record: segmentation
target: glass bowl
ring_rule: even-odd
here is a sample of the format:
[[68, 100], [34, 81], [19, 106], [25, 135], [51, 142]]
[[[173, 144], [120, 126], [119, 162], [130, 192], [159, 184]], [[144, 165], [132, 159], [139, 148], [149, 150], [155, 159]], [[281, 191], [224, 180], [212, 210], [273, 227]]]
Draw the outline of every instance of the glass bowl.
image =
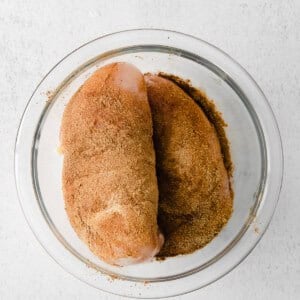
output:
[[[218, 279], [238, 265], [252, 250], [265, 232], [275, 209], [281, 187], [283, 163], [280, 135], [273, 113], [264, 95], [256, 83], [240, 65], [219, 49], [197, 38], [172, 31], [141, 29], [120, 32], [104, 36], [87, 43], [72, 52], [59, 62], [44, 78], [34, 92], [24, 112], [18, 133], [15, 149], [15, 176], [20, 202], [27, 220], [36, 237], [46, 250], [63, 268], [83, 281], [99, 289], [124, 296], [151, 298], [172, 296], [186, 293], [205, 286]], [[63, 111], [68, 101], [78, 88], [97, 68], [114, 61], [126, 61], [134, 64], [143, 72], [156, 72], [161, 71], [173, 74], [185, 79], [190, 79], [193, 86], [200, 88], [212, 99], [228, 124], [226, 132], [231, 145], [231, 152], [234, 165], [233, 185], [235, 194], [233, 215], [227, 225], [214, 240], [205, 247], [191, 254], [121, 268], [108, 265], [93, 255], [72, 229], [65, 212], [61, 184], [62, 156], [58, 154], [60, 125]]]

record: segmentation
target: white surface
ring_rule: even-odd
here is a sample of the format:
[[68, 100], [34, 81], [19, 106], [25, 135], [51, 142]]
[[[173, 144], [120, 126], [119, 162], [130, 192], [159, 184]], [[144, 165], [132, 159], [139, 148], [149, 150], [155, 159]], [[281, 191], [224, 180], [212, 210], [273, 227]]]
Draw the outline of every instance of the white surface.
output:
[[246, 68], [262, 88], [270, 102], [278, 121], [284, 145], [285, 163], [285, 177], [280, 200], [275, 215], [267, 233], [252, 254], [238, 267], [224, 278], [204, 289], [178, 298], [183, 299], [300, 299], [300, 223], [299, 219], [300, 203], [299, 195], [300, 183], [300, 38], [300, 0], [240, 1], [170, 1], [166, 0], [134, 1], [63, 1], [18, 1], [0, 0], [0, 178], [1, 182], [0, 197], [0, 299], [121, 299], [96, 290], [77, 280], [63, 270], [48, 256], [35, 239], [25, 221], [18, 203], [13, 179], [13, 148], [18, 124], [23, 110], [36, 85], [54, 64], [69, 52], [83, 43], [103, 34], [125, 29], [144, 27], [151, 27], [177, 30], [197, 36], [223, 49]]

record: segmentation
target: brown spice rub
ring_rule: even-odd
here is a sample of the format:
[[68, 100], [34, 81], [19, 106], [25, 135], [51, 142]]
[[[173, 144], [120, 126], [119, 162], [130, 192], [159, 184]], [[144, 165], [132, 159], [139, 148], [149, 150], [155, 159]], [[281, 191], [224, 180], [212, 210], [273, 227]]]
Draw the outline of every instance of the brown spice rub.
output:
[[125, 63], [116, 63], [105, 66], [94, 73], [75, 94], [66, 107], [63, 117], [61, 129], [61, 145], [64, 156], [63, 175], [63, 190], [67, 214], [74, 229], [82, 240], [88, 244], [92, 252], [108, 263], [119, 265], [124, 265], [150, 259], [159, 251], [162, 242], [158, 233], [157, 218], [158, 195], [157, 180], [155, 172], [155, 156], [152, 138], [152, 119], [143, 75], [134, 67]]
[[[206, 245], [217, 235], [230, 218], [232, 210], [232, 196], [228, 174], [224, 164], [220, 143], [215, 128], [192, 98], [174, 83], [167, 79], [146, 73], [145, 77], [154, 128], [154, 143], [156, 152], [158, 185], [159, 185], [159, 204], [158, 223], [165, 236], [165, 243], [159, 254], [160, 257], [173, 256], [180, 254], [190, 253]], [[230, 173], [231, 168], [230, 157], [226, 167]]]
[[[227, 171], [230, 179], [232, 176], [233, 170], [233, 166], [230, 151], [230, 147], [229, 142], [226, 136], [225, 129], [227, 126], [226, 122], [224, 121], [221, 113], [217, 109], [213, 101], [207, 97], [204, 91], [196, 88], [191, 85], [189, 80], [185, 80], [177, 76], [161, 72], [158, 75], [169, 80], [173, 82], [182, 89], [198, 104], [205, 114], [207, 118], [214, 127], [216, 131], [220, 144], [225, 167]], [[232, 194], [234, 192], [231, 190]]]

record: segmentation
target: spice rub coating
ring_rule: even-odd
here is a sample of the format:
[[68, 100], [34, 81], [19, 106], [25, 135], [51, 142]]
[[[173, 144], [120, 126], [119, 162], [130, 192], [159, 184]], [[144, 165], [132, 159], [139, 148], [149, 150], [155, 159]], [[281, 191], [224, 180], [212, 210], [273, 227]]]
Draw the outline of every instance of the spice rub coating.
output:
[[126, 265], [150, 259], [158, 252], [163, 242], [162, 235], [158, 233], [157, 218], [158, 196], [157, 180], [155, 172], [155, 155], [152, 138], [152, 119], [143, 75], [132, 65], [125, 63], [113, 63], [98, 70], [89, 78], [70, 100], [64, 111], [61, 129], [61, 145], [64, 156], [63, 171], [63, 191], [66, 210], [71, 223], [78, 236], [88, 245], [92, 252], [108, 263], [116, 265]]
[[228, 175], [224, 163], [218, 138], [214, 127], [209, 121], [199, 106], [184, 91], [171, 81], [156, 75], [145, 74], [149, 102], [151, 109], [153, 122], [157, 172], [159, 191], [159, 204], [158, 221], [165, 237], [165, 243], [158, 256], [163, 257], [190, 253], [206, 245], [217, 235], [230, 218], [232, 210], [232, 195]]

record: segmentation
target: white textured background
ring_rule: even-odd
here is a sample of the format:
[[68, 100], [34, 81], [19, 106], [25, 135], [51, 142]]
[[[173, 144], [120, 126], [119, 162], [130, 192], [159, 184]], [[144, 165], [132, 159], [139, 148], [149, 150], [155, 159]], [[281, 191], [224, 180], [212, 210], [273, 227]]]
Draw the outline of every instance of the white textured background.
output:
[[96, 290], [77, 280], [60, 268], [45, 252], [35, 239], [25, 221], [18, 203], [13, 178], [13, 148], [18, 124], [25, 105], [35, 87], [48, 70], [59, 60], [69, 52], [83, 43], [104, 34], [126, 29], [142, 27], [151, 27], [177, 30], [194, 35], [210, 42], [221, 48], [244, 66], [257, 81], [265, 93], [270, 102], [278, 121], [283, 140], [285, 159], [285, 170], [284, 183], [278, 207], [270, 227], [263, 239], [249, 257], [237, 268], [215, 284], [177, 299], [300, 299], [300, 32], [300, 0], [295, 0], [207, 1], [170, 1], [166, 0], [126, 1], [111, 0], [107, 1], [68, 1], [0, 0], [0, 219], [0, 299], [121, 299]]

